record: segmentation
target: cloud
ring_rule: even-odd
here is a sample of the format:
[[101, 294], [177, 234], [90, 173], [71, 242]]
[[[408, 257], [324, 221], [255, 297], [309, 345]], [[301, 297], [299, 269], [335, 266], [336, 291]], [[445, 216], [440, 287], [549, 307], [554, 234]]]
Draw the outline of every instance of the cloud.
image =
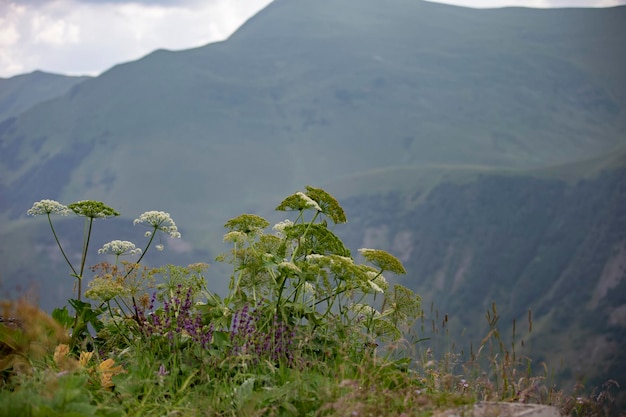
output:
[[0, 78], [39, 69], [46, 71], [68, 74], [86, 74], [95, 75], [118, 63], [137, 59], [156, 49], [185, 49], [224, 39], [248, 18], [270, 2], [270, 0], [192, 0], [182, 1], [164, 0], [158, 1], [86, 0], [12, 1], [0, 0]]

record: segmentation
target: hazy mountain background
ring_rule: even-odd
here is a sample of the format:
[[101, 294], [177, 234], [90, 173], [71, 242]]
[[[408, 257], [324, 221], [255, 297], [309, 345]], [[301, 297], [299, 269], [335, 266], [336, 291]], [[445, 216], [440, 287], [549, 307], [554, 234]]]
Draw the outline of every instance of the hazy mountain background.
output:
[[[62, 304], [71, 292], [71, 281], [44, 220], [25, 217], [33, 202], [47, 197], [67, 203], [83, 199], [98, 199], [122, 212], [121, 218], [96, 223], [94, 248], [116, 237], [142, 243], [143, 231], [131, 221], [145, 210], [170, 211], [184, 238], [165, 242], [167, 251], [149, 255], [149, 264], [210, 262], [226, 248], [221, 242], [224, 221], [246, 211], [281, 220], [272, 210], [283, 198], [309, 184], [327, 189], [342, 202], [350, 222], [336, 229], [353, 250], [364, 246], [386, 249], [400, 257], [409, 272], [398, 280], [422, 294], [428, 319], [449, 315], [449, 337], [459, 345], [477, 344], [485, 333], [485, 313], [496, 301], [504, 331], [515, 318], [521, 325], [532, 308], [534, 328], [524, 345], [537, 364], [544, 360], [562, 378], [598, 384], [611, 377], [626, 387], [626, 53], [626, 7], [603, 9], [470, 9], [411, 0], [321, 0], [314, 2], [276, 0], [225, 41], [186, 51], [157, 51], [137, 61], [119, 65], [97, 77], [85, 79], [33, 73], [0, 81], [0, 277], [4, 293], [33, 287], [45, 309]], [[76, 260], [82, 239], [82, 221], [58, 218], [60, 235]], [[209, 288], [222, 292], [227, 281], [226, 271], [213, 264], [209, 274]]]
[[20, 75], [9, 78], [0, 78], [0, 120], [4, 120], [8, 118], [16, 116], [35, 105], [50, 99], [56, 98], [66, 93], [75, 85], [90, 78], [85, 76], [77, 77], [72, 77], [47, 73], [39, 71], [35, 71], [29, 74]]

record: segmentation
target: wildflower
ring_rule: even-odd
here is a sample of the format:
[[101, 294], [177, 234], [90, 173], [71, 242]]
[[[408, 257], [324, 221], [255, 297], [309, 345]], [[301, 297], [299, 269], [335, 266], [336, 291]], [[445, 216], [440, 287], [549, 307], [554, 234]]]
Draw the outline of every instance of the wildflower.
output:
[[133, 224], [135, 225], [139, 223], [145, 223], [155, 228], [155, 230], [158, 230], [170, 235], [170, 237], [175, 238], [180, 238], [181, 236], [174, 221], [171, 219], [170, 214], [160, 211], [148, 211], [141, 214], [139, 218], [135, 219]]
[[60, 344], [55, 348], [54, 357], [53, 355], [54, 361], [59, 367], [63, 363], [64, 363], [69, 354], [69, 346], [66, 344]]
[[89, 284], [89, 288], [85, 293], [85, 297], [95, 300], [106, 302], [116, 297], [128, 295], [129, 290], [116, 280], [105, 277], [95, 277]]
[[242, 232], [238, 231], [230, 231], [224, 235], [223, 240], [225, 242], [230, 242], [240, 244], [244, 243], [246, 238], [246, 234]]
[[404, 268], [402, 264], [397, 258], [385, 251], [381, 250], [372, 249], [364, 248], [357, 250], [369, 261], [376, 266], [382, 270], [389, 271], [398, 274], [406, 274], [406, 270]]
[[300, 273], [301, 271], [299, 267], [292, 262], [285, 261], [278, 263], [278, 268], [281, 269], [285, 270], [288, 272]]
[[286, 211], [288, 209], [300, 211], [305, 209], [310, 208], [317, 210], [318, 212], [322, 212], [322, 210], [318, 203], [308, 196], [302, 192], [298, 192], [284, 199], [281, 203], [275, 210]]
[[164, 245], [162, 244], [158, 244], [155, 246], [158, 251], [163, 251], [164, 249]]
[[73, 211], [77, 215], [86, 217], [92, 219], [99, 218], [103, 218], [115, 216], [119, 216], [120, 214], [112, 208], [107, 206], [103, 203], [98, 201], [88, 200], [83, 200], [68, 205], [68, 208]]
[[350, 310], [358, 314], [361, 314], [370, 317], [375, 317], [380, 316], [380, 312], [374, 308], [368, 305], [360, 303], [354, 303], [349, 306]]
[[98, 250], [98, 253], [101, 254], [111, 253], [117, 256], [128, 255], [138, 255], [142, 253], [141, 249], [136, 247], [132, 242], [119, 240], [114, 240], [104, 244], [102, 248]]
[[305, 194], [301, 192], [299, 192], [295, 194], [305, 203], [305, 207], [308, 208], [312, 208], [316, 210], [321, 212], [322, 210], [318, 203]]
[[368, 284], [375, 292], [382, 293], [384, 293], [384, 290], [378, 285], [373, 281], [369, 279]]
[[79, 364], [84, 367], [86, 367], [92, 356], [93, 356], [94, 352], [86, 352], [82, 351], [80, 354], [79, 360]]
[[335, 224], [348, 222], [343, 209], [335, 198], [322, 189], [306, 186], [307, 194], [309, 197], [317, 202], [321, 208], [322, 213], [328, 216]]
[[354, 264], [354, 262], [352, 258], [344, 256], [338, 255], [335, 255], [331, 256], [331, 263], [340, 262], [338, 263]]
[[56, 365], [63, 371], [71, 371], [77, 368], [77, 362], [70, 356], [70, 352], [68, 344], [59, 344], [55, 349], [53, 358]]
[[278, 236], [284, 237], [284, 230], [294, 224], [291, 220], [287, 219], [278, 223], [273, 226], [273, 230], [276, 230]]
[[307, 294], [314, 295], [315, 295], [315, 287], [310, 282], [306, 281], [305, 281], [303, 285], [304, 292]]
[[148, 238], [152, 236], [152, 232], [150, 231], [146, 231], [148, 232], [145, 232], [144, 236]]
[[112, 381], [112, 377], [118, 374], [125, 372], [121, 366], [114, 367], [115, 361], [109, 358], [102, 362], [98, 365], [98, 369], [100, 376], [100, 381], [103, 388], [111, 388], [115, 385]]
[[158, 371], [154, 372], [158, 375], [156, 376], [163, 377], [169, 375], [169, 370], [168, 372], [163, 364], [161, 364]]
[[261, 233], [263, 229], [269, 226], [269, 222], [263, 218], [259, 216], [252, 214], [242, 214], [235, 218], [229, 220], [224, 226], [231, 231], [236, 231], [244, 233], [253, 235]]
[[382, 290], [383, 291], [379, 291], [377, 290], [375, 291], [382, 292], [383, 292], [388, 289], [389, 285], [387, 281], [384, 276], [380, 273], [375, 271], [367, 271], [367, 276], [368, 274], [370, 286], [375, 289], [378, 288]]
[[32, 208], [27, 211], [27, 214], [32, 216], [43, 215], [56, 214], [63, 215], [67, 215], [71, 212], [68, 207], [54, 200], [45, 199], [47, 200], [42, 200], [33, 204]]

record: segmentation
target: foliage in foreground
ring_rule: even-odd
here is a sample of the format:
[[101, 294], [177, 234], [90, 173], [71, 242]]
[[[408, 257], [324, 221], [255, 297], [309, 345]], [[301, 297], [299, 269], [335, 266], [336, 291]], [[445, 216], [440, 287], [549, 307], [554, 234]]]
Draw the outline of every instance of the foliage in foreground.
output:
[[[438, 410], [466, 405], [478, 400], [493, 400], [557, 402], [560, 395], [522, 369], [525, 362], [517, 359], [499, 342], [493, 308], [493, 329], [470, 364], [457, 364], [452, 354], [436, 362], [427, 353], [420, 358], [406, 336], [414, 321], [423, 315], [419, 297], [401, 285], [389, 285], [383, 274], [405, 274], [401, 261], [384, 251], [360, 248], [360, 264], [328, 225], [347, 222], [342, 208], [333, 197], [321, 189], [309, 187], [284, 199], [277, 208], [294, 216], [273, 226], [255, 214], [243, 214], [226, 222], [224, 240], [232, 244], [232, 250], [216, 258], [233, 266], [228, 295], [222, 297], [210, 291], [205, 280], [206, 264], [148, 269], [139, 264], [159, 233], [178, 239], [181, 235], [168, 213], [153, 211], [142, 214], [134, 223], [148, 225], [144, 250], [130, 242], [118, 240], [105, 244], [98, 252], [115, 256], [115, 263], [104, 262], [92, 267], [93, 277], [83, 294], [84, 264], [95, 219], [115, 216], [119, 213], [99, 202], [85, 201], [66, 206], [48, 199], [34, 204], [28, 214], [45, 215], [76, 282], [77, 297], [50, 316], [25, 302], [4, 302], [2, 316], [13, 319], [0, 324], [0, 415], [47, 416], [133, 416], [145, 415], [250, 416], [352, 415], [357, 416], [427, 416]], [[85, 217], [85, 234], [80, 265], [72, 266], [56, 234], [50, 215], [73, 213]], [[573, 415], [589, 415], [582, 400], [565, 405]], [[477, 357], [491, 348], [491, 361], [484, 372]], [[134, 262], [119, 261], [125, 255], [140, 257]]]

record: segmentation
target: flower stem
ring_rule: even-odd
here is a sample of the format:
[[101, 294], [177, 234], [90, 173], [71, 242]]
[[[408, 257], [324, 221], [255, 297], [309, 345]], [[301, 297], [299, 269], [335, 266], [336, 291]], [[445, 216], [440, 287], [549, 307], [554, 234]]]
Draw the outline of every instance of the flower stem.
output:
[[126, 273], [122, 279], [124, 280], [135, 268], [135, 267], [139, 265], [141, 261], [147, 252], [156, 234], [158, 227], [159, 226], [154, 226], [154, 229], [146, 246], [138, 260], [136, 261]]
[[81, 300], [82, 288], [82, 281], [87, 254], [93, 222], [93, 218], [90, 217], [86, 233], [84, 235], [83, 250], [81, 262], [80, 272], [77, 276], [78, 282], [78, 298], [79, 302]]
[[57, 244], [65, 260], [71, 269], [74, 275], [76, 276], [77, 274], [74, 267], [73, 266], [67, 257], [61, 245], [57, 235], [54, 228], [51, 220], [50, 213], [47, 213], [48, 220], [54, 237]]

